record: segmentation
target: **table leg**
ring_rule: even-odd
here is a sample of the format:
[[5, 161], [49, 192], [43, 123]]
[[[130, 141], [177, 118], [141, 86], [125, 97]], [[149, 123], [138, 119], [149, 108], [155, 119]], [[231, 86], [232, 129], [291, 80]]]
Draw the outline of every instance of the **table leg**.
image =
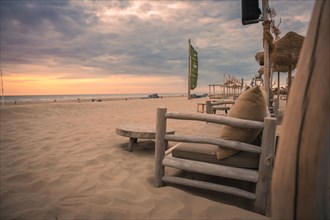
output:
[[132, 152], [134, 148], [134, 144], [137, 143], [137, 138], [130, 138], [129, 140], [128, 149], [131, 153]]

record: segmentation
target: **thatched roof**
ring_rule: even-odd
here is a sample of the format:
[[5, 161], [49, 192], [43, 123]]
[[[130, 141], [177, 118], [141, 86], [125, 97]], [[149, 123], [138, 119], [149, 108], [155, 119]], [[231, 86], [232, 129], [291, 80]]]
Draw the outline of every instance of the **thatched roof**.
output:
[[[292, 68], [292, 70], [295, 69], [298, 61], [300, 52], [304, 39], [304, 37], [294, 32], [288, 32], [285, 36], [276, 41], [274, 45], [274, 49], [271, 54], [271, 60], [272, 64], [273, 72], [288, 72], [290, 65]], [[258, 52], [255, 56], [256, 59], [259, 64], [259, 65], [263, 66], [264, 64], [264, 52]]]
[[[274, 65], [273, 63], [272, 68], [273, 72], [289, 72], [289, 66]], [[292, 70], [294, 69], [293, 67]]]
[[[273, 65], [272, 68], [272, 72], [288, 72], [289, 70], [289, 66], [283, 66]], [[258, 73], [261, 75], [263, 75], [264, 71], [264, 66], [262, 66], [258, 69]]]
[[238, 81], [239, 80], [232, 78], [234, 79], [228, 79], [224, 84], [226, 87], [231, 88], [237, 88], [242, 87], [242, 83]]
[[274, 50], [273, 50], [271, 55], [272, 63], [273, 63], [278, 66], [289, 66], [291, 65], [293, 70], [296, 66], [299, 58], [300, 51], [304, 40], [304, 37], [294, 32], [288, 32], [285, 36], [276, 41], [274, 45]]
[[260, 64], [259, 65], [263, 66], [264, 64], [264, 52], [258, 52], [255, 56], [256, 61]]

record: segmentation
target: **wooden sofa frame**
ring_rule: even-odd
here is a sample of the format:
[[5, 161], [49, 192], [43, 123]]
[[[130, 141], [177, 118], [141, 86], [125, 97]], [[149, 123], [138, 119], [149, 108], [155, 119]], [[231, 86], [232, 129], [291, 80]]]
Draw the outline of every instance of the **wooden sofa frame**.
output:
[[[155, 153], [155, 175], [154, 184], [157, 188], [163, 186], [165, 182], [201, 188], [234, 195], [253, 200], [254, 211], [262, 214], [266, 214], [267, 206], [270, 206], [270, 187], [274, 156], [275, 134], [276, 127], [275, 122], [275, 118], [266, 117], [263, 122], [238, 119], [220, 115], [193, 113], [167, 113], [167, 108], [159, 108], [157, 111], [156, 134]], [[259, 165], [258, 170], [225, 166], [216, 164], [185, 159], [173, 157], [170, 152], [171, 148], [165, 152], [166, 141], [170, 141], [194, 143], [203, 143], [217, 145], [228, 148], [260, 154]], [[198, 136], [178, 135], [174, 135], [166, 134], [166, 129], [167, 119], [189, 120], [202, 121], [242, 128], [255, 129], [263, 129], [261, 147], [250, 144], [234, 141], [223, 140], [219, 138], [214, 138]], [[256, 183], [256, 189], [254, 193], [237, 188], [213, 183], [165, 175], [165, 165], [183, 170], [221, 177], [247, 181]]]

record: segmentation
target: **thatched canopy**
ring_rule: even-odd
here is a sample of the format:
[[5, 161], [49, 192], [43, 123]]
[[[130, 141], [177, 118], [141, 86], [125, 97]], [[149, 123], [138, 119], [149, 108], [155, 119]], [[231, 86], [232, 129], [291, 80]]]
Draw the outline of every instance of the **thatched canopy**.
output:
[[[298, 61], [300, 52], [304, 39], [304, 37], [294, 32], [288, 32], [285, 36], [276, 41], [274, 45], [274, 49], [271, 54], [271, 59], [273, 72], [287, 72], [289, 71], [289, 67], [291, 66], [291, 70], [295, 69]], [[259, 65], [263, 66], [264, 64], [264, 52], [258, 52], [255, 56], [256, 59], [259, 64]]]
[[242, 81], [241, 83], [238, 79], [234, 78], [230, 78], [232, 79], [228, 79], [224, 84], [224, 86], [228, 87], [229, 88], [241, 88], [243, 86]]
[[[272, 72], [288, 72], [289, 70], [289, 66], [284, 66], [274, 65], [273, 63], [272, 68]], [[264, 66], [261, 66], [258, 70], [258, 72], [260, 75], [264, 74]]]
[[[272, 67], [273, 72], [289, 72], [290, 70], [289, 71], [289, 66], [285, 66], [277, 65], [273, 64]], [[291, 70], [294, 69], [293, 67]]]
[[258, 52], [255, 56], [256, 61], [260, 64], [259, 65], [263, 66], [264, 64], [264, 52]]
[[296, 67], [299, 57], [300, 52], [304, 39], [304, 37], [294, 32], [288, 32], [285, 36], [276, 41], [274, 45], [274, 49], [271, 54], [272, 63], [277, 66], [292, 66], [292, 70]]

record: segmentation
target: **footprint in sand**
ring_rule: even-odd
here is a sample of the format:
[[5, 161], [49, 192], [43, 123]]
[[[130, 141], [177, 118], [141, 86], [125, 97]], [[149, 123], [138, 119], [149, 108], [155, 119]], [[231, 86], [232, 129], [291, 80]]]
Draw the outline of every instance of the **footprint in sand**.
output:
[[28, 173], [17, 174], [12, 176], [7, 179], [9, 183], [10, 182], [22, 182], [29, 183], [37, 179], [39, 179], [37, 174], [30, 172], [26, 172]]

